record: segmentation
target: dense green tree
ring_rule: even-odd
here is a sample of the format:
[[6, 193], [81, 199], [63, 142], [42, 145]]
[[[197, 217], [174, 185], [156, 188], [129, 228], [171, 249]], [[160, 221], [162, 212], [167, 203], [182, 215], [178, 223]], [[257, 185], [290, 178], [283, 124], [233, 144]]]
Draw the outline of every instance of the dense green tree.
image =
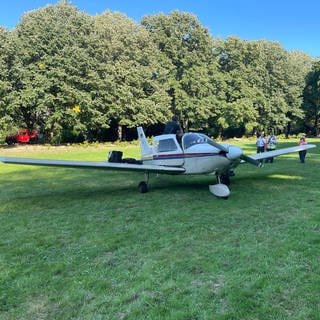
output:
[[220, 66], [220, 70], [226, 75], [227, 86], [226, 93], [227, 105], [225, 114], [225, 126], [237, 127], [238, 126], [244, 126], [247, 132], [254, 130], [267, 130], [271, 129], [280, 130], [284, 130], [292, 120], [302, 117], [301, 104], [301, 99], [302, 85], [308, 60], [308, 56], [297, 53], [289, 53], [282, 48], [280, 44], [268, 41], [244, 41], [234, 37], [231, 37], [226, 40], [217, 42], [216, 51]]
[[231, 37], [224, 41], [217, 41], [215, 44], [215, 54], [219, 63], [220, 70], [224, 75], [226, 83], [225, 90], [225, 107], [219, 122], [221, 130], [229, 128], [237, 129], [242, 127], [247, 131], [252, 131], [258, 124], [259, 115], [256, 104], [263, 103], [264, 96], [259, 86], [260, 78], [254, 75], [253, 69], [259, 67], [257, 59], [257, 53], [250, 48], [251, 43], [243, 41], [235, 37]]
[[315, 135], [319, 136], [320, 104], [320, 60], [318, 60], [313, 62], [312, 68], [308, 75], [307, 75], [305, 88], [304, 89], [304, 108], [306, 117], [305, 119], [307, 124], [311, 129]]
[[91, 95], [91, 91], [96, 85], [96, 79], [93, 59], [89, 55], [88, 48], [91, 44], [91, 35], [93, 28], [92, 18], [85, 14], [81, 13], [67, 2], [63, 1], [54, 6], [47, 6], [41, 9], [26, 14], [13, 32], [15, 38], [17, 50], [16, 57], [14, 89], [16, 93], [15, 100], [11, 103], [10, 113], [15, 115], [17, 122], [30, 128], [37, 126], [57, 136], [61, 135], [63, 129], [74, 129], [78, 131], [85, 131], [87, 126], [106, 121], [103, 115], [95, 113], [95, 102]]
[[110, 117], [116, 120], [119, 126], [119, 138], [121, 139], [123, 126], [131, 128], [140, 125], [147, 125], [166, 122], [166, 115], [169, 111], [169, 97], [166, 91], [167, 85], [167, 72], [164, 66], [165, 64], [162, 56], [146, 30], [135, 22], [122, 14], [106, 12], [95, 18], [96, 39], [98, 44], [97, 52], [93, 53], [100, 70], [104, 70], [105, 77], [109, 77], [109, 90], [110, 94], [108, 103], [110, 107]]
[[286, 101], [285, 93], [287, 88], [286, 77], [287, 57], [287, 53], [279, 43], [266, 41], [259, 41], [259, 49], [260, 58], [258, 63], [265, 68], [265, 73], [261, 80], [263, 81], [261, 88], [265, 99], [263, 104], [259, 104], [259, 116], [260, 128], [267, 130], [273, 129], [278, 130], [283, 130], [286, 126], [289, 120], [286, 116], [289, 110], [289, 107]]
[[313, 59], [308, 55], [302, 52], [298, 51], [288, 52], [288, 62], [285, 73], [286, 75], [285, 79], [286, 81], [285, 96], [285, 100], [288, 106], [288, 110], [286, 114], [288, 120], [286, 130], [286, 134], [287, 138], [291, 131], [291, 127], [298, 128], [298, 124], [304, 119], [303, 100], [303, 92], [305, 85], [305, 80], [307, 75], [311, 69]]
[[[180, 115], [185, 130], [203, 130], [213, 135], [224, 135], [249, 134], [256, 131], [273, 129], [290, 133], [291, 128], [297, 130], [297, 123], [302, 122], [305, 114], [307, 125], [319, 134], [319, 61], [313, 61], [311, 57], [301, 52], [288, 52], [278, 43], [267, 41], [245, 41], [235, 37], [215, 41], [194, 15], [176, 11], [168, 15], [160, 14], [143, 17], [141, 25], [122, 14], [108, 11], [93, 17], [81, 12], [68, 1], [64, 1], [27, 13], [12, 32], [0, 27], [0, 127], [2, 131], [16, 127], [37, 128], [59, 140], [66, 132], [74, 134], [90, 133], [95, 140], [100, 131], [111, 127], [121, 140], [128, 129], [141, 125], [146, 127], [164, 123], [174, 114]], [[308, 73], [306, 87], [304, 80]]]
[[0, 44], [1, 42], [0, 51], [0, 132], [4, 133], [10, 130], [14, 126], [14, 122], [11, 116], [7, 112], [7, 106], [10, 102], [10, 98], [12, 95], [11, 83], [10, 78], [10, 70], [11, 70], [14, 58], [14, 54], [13, 47], [11, 41], [11, 35], [9, 31], [1, 27], [0, 28]]
[[171, 63], [168, 66], [169, 73], [168, 80], [169, 87], [168, 92], [171, 99], [171, 112], [181, 116], [185, 130], [191, 129], [200, 129], [206, 126], [208, 120], [211, 116], [215, 116], [220, 106], [220, 100], [221, 91], [217, 90], [223, 85], [223, 81], [218, 77], [217, 66], [212, 53], [213, 41], [206, 28], [201, 25], [195, 16], [185, 13], [175, 11], [168, 15], [160, 14], [152, 16], [147, 16], [142, 19], [142, 23], [151, 34], [158, 47], [161, 51]]

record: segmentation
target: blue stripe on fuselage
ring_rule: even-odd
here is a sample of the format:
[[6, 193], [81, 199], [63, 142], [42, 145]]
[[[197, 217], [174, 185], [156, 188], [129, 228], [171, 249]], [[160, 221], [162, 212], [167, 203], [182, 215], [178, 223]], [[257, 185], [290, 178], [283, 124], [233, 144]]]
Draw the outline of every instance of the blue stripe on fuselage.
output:
[[215, 153], [209, 152], [211, 153], [206, 152], [208, 153], [190, 153], [172, 154], [167, 154], [159, 155], [161, 154], [155, 155], [153, 156], [153, 160], [164, 160], [177, 159], [194, 158], [205, 157], [216, 156], [220, 155], [219, 153]]

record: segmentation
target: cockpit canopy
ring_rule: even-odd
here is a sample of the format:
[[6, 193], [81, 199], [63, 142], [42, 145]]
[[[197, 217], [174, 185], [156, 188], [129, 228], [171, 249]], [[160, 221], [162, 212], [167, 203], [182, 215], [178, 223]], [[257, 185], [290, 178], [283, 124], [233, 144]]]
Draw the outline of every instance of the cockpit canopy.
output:
[[182, 144], [184, 151], [192, 146], [200, 144], [204, 144], [206, 143], [212, 145], [212, 140], [207, 136], [203, 134], [199, 133], [186, 133], [182, 138]]
[[217, 146], [214, 143], [209, 137], [204, 134], [200, 133], [185, 133], [182, 137], [181, 142], [177, 139], [176, 135], [172, 134], [162, 135], [154, 137], [153, 142], [153, 148], [156, 153], [160, 153], [164, 152], [166, 153], [182, 151], [181, 149], [186, 150], [193, 146], [203, 144], [208, 144], [215, 147]]

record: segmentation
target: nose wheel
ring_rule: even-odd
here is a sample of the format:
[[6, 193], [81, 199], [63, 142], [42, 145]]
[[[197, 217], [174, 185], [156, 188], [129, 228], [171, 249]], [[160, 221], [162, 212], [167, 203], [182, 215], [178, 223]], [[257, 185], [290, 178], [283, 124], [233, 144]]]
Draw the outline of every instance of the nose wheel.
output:
[[[228, 198], [230, 194], [230, 190], [226, 184], [224, 183], [227, 181], [223, 181], [222, 177], [224, 176], [216, 174], [217, 183], [213, 185], [209, 185], [209, 191], [214, 195], [219, 198], [225, 199], [229, 199]], [[228, 177], [229, 179], [229, 176]]]

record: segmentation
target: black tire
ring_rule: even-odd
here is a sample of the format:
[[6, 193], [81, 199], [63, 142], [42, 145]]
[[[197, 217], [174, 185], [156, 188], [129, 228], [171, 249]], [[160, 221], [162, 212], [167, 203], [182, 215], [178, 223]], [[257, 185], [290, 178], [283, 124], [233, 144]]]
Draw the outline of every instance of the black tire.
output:
[[141, 181], [138, 186], [139, 192], [142, 193], [147, 193], [148, 191], [148, 187], [146, 182], [145, 181]]

